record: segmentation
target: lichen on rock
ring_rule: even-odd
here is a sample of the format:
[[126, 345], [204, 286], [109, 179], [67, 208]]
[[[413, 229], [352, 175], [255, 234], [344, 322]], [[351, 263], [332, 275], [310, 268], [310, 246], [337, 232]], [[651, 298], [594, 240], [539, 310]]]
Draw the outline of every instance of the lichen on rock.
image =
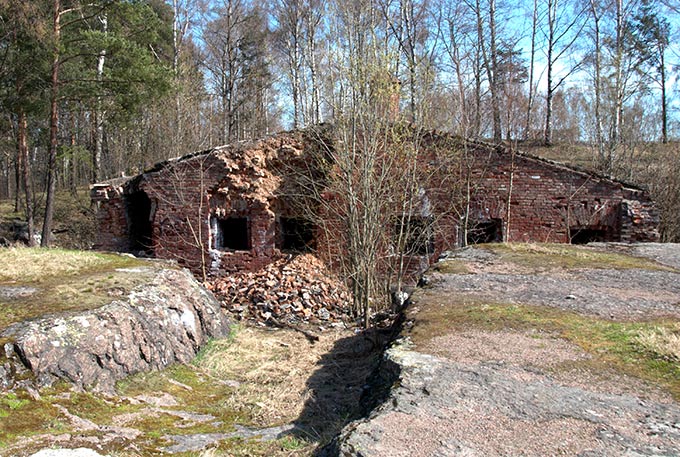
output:
[[[208, 339], [224, 337], [229, 331], [228, 319], [211, 293], [198, 284], [187, 270], [158, 268], [151, 282], [137, 287], [124, 297], [92, 310], [48, 316], [11, 325], [0, 334], [0, 340], [9, 342], [4, 345], [5, 371], [9, 374], [31, 372], [36, 386], [47, 386], [61, 379], [79, 387], [112, 393], [116, 381], [134, 373], [163, 368], [171, 364], [190, 362]], [[8, 375], [3, 381], [9, 386], [17, 380]]]

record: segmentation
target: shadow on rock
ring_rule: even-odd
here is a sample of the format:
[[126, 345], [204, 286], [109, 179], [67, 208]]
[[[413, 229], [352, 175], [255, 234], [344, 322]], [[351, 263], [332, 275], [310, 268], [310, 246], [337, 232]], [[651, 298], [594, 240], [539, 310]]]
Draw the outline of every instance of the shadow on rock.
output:
[[319, 368], [311, 375], [306, 384], [310, 395], [299, 417], [295, 422], [295, 428], [292, 434], [302, 439], [318, 441], [320, 445], [314, 455], [319, 456], [328, 456], [337, 455], [337, 447], [333, 441], [346, 425], [369, 414], [372, 409], [386, 399], [395, 377], [394, 370], [382, 370], [384, 350], [398, 332], [401, 322], [397, 322], [390, 327], [382, 329], [370, 329], [359, 332], [353, 336], [338, 340], [330, 351], [321, 358]]

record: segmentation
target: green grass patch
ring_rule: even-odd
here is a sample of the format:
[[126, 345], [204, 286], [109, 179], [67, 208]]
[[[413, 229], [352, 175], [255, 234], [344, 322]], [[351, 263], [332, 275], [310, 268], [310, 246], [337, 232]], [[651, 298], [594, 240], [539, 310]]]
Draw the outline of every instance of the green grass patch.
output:
[[422, 291], [416, 301], [422, 309], [413, 316], [417, 322], [409, 334], [416, 345], [452, 331], [476, 328], [491, 331], [509, 330], [546, 332], [574, 343], [593, 356], [591, 363], [606, 369], [611, 369], [652, 382], [665, 388], [676, 398], [680, 399], [680, 348], [677, 343], [680, 332], [680, 325], [677, 321], [665, 320], [650, 322], [616, 322], [578, 314], [553, 308], [533, 306], [481, 302], [473, 297], [455, 297], [444, 303], [428, 296], [426, 291]]
[[671, 271], [676, 271], [674, 268], [660, 264], [652, 260], [627, 255], [619, 253], [607, 252], [588, 247], [563, 244], [505, 243], [507, 244], [488, 244], [479, 246], [500, 255], [502, 259], [539, 272], [556, 268], [573, 269], [637, 269]]
[[291, 435], [287, 435], [279, 440], [279, 443], [282, 449], [288, 451], [293, 451], [302, 449], [309, 445], [309, 443], [301, 439]]
[[454, 260], [445, 260], [438, 262], [432, 267], [434, 271], [445, 274], [469, 274], [471, 273], [469, 269], [463, 260], [458, 259]]
[[0, 398], [0, 402], [5, 406], [7, 406], [11, 410], [17, 410], [31, 402], [27, 399], [23, 398], [18, 398], [15, 392], [10, 392], [6, 394], [5, 393], [4, 397]]

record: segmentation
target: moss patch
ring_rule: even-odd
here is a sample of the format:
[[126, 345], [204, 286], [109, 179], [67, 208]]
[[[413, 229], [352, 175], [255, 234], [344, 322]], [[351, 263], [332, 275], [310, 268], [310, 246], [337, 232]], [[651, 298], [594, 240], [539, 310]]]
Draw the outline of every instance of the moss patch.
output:
[[493, 331], [506, 330], [545, 332], [572, 342], [593, 356], [592, 362], [606, 370], [613, 369], [663, 386], [676, 398], [680, 398], [680, 365], [669, 359], [667, 351], [650, 349], [648, 341], [644, 337], [649, 334], [678, 332], [677, 322], [668, 320], [649, 322], [614, 322], [547, 307], [486, 303], [471, 296], [450, 297], [443, 300], [430, 291], [420, 291], [416, 298], [419, 311], [411, 314], [416, 323], [409, 333], [416, 345], [452, 331], [476, 328]]
[[52, 397], [54, 402], [63, 406], [71, 413], [84, 419], [89, 420], [99, 425], [111, 425], [113, 417], [125, 413], [140, 411], [141, 405], [133, 405], [128, 402], [113, 398], [106, 399], [100, 396], [85, 392], [72, 392], [68, 397], [63, 399]]
[[0, 394], [0, 445], [4, 445], [19, 437], [26, 437], [57, 430], [61, 431], [69, 428], [60, 419], [60, 413], [51, 403], [49, 397], [37, 401], [33, 400], [23, 391], [7, 392]]
[[[234, 409], [228, 406], [225, 400], [235, 395], [235, 388], [224, 383], [221, 379], [208, 376], [194, 365], [176, 365], [159, 372], [142, 373], [130, 377], [118, 383], [118, 391], [123, 395], [130, 397], [141, 395], [152, 395], [159, 392], [169, 393], [177, 400], [178, 405], [164, 409], [187, 411], [192, 413], [213, 415], [219, 421], [225, 424], [233, 424], [237, 423], [247, 425], [252, 424], [252, 418], [246, 409]], [[152, 420], [146, 431], [157, 430]], [[206, 431], [214, 432], [214, 428], [207, 427]], [[181, 422], [180, 418], [175, 417], [175, 422]], [[165, 434], [172, 430], [163, 430]], [[190, 430], [189, 426], [183, 428]]]
[[588, 247], [562, 244], [506, 243], [508, 244], [490, 244], [478, 246], [501, 256], [501, 259], [539, 272], [556, 268], [571, 269], [638, 269], [664, 271], [676, 271], [674, 268], [660, 264], [652, 260], [622, 254], [603, 251]]
[[241, 439], [231, 439], [223, 441], [211, 449], [198, 453], [174, 454], [176, 455], [190, 457], [219, 457], [223, 456], [246, 457], [261, 457], [308, 456], [313, 455], [314, 445], [302, 440], [291, 437], [286, 437], [270, 442], [260, 442], [254, 439], [247, 440]]

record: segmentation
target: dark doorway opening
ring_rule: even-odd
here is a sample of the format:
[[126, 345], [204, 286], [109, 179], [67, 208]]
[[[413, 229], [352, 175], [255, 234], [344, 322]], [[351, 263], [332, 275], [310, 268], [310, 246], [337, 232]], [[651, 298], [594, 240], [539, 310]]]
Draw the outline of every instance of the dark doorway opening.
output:
[[302, 218], [295, 218], [281, 217], [279, 220], [279, 233], [276, 242], [276, 247], [282, 251], [293, 252], [310, 252], [313, 250], [314, 236], [314, 228], [312, 224], [309, 220]]
[[140, 252], [150, 256], [153, 255], [153, 224], [152, 203], [147, 194], [141, 190], [127, 195], [126, 199], [129, 228], [130, 248], [132, 252]]
[[214, 218], [213, 223], [215, 230], [215, 248], [226, 250], [238, 250], [242, 251], [251, 249], [249, 222], [247, 217], [229, 217], [227, 218]]
[[609, 240], [607, 228], [597, 227], [589, 227], [574, 227], [570, 228], [571, 244], [586, 244], [592, 242], [601, 242]]
[[432, 219], [427, 217], [422, 217], [413, 216], [404, 218], [398, 218], [395, 224], [395, 236], [398, 237], [401, 233], [403, 242], [403, 253], [407, 255], [430, 255], [434, 250], [434, 240], [432, 223]]
[[492, 219], [485, 221], [479, 221], [471, 225], [467, 233], [467, 240], [466, 238], [467, 245], [481, 244], [486, 243], [502, 242], [503, 238], [502, 233], [502, 219]]

